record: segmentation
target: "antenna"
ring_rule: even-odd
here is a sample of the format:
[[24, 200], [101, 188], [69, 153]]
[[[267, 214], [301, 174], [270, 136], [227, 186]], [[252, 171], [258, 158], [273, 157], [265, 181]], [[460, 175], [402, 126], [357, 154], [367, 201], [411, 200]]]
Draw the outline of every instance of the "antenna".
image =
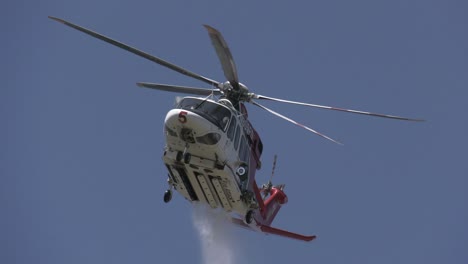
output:
[[265, 190], [264, 194], [266, 196], [264, 197], [268, 196], [273, 186], [272, 183], [272, 179], [274, 175], [274, 173], [276, 166], [277, 158], [277, 154], [275, 154], [273, 163], [272, 172], [269, 180], [268, 183], [263, 185], [263, 186]]

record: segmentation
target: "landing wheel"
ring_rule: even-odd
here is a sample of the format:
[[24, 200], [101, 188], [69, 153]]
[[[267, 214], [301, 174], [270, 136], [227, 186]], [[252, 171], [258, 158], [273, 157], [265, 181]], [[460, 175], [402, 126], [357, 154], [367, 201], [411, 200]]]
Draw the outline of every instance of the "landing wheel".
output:
[[183, 154], [184, 163], [188, 164], [190, 162], [191, 158], [191, 154], [187, 152]]
[[245, 181], [247, 178], [247, 166], [243, 165], [242, 165], [237, 168], [236, 173], [239, 177], [239, 178], [241, 181]]
[[181, 161], [183, 157], [183, 153], [179, 151], [178, 150], [176, 157], [176, 161]]
[[246, 171], [246, 168], [244, 166], [240, 166], [239, 168], [238, 166], [237, 173], [240, 177], [241, 176], [245, 175]]
[[172, 199], [172, 191], [170, 190], [166, 190], [164, 194], [164, 202], [167, 203]]
[[245, 216], [245, 219], [244, 220], [246, 224], [251, 224], [253, 220], [253, 211], [251, 210], [249, 210]]

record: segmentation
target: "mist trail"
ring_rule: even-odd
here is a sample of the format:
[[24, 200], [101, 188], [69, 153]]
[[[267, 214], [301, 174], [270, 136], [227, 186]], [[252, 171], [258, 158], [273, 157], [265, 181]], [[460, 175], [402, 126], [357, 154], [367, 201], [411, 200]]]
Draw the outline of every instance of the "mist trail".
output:
[[242, 244], [235, 233], [236, 229], [230, 221], [224, 211], [214, 210], [205, 205], [195, 203], [193, 209], [193, 224], [198, 233], [202, 252], [203, 264], [214, 264], [223, 263], [227, 264], [242, 263], [245, 258], [242, 254]]

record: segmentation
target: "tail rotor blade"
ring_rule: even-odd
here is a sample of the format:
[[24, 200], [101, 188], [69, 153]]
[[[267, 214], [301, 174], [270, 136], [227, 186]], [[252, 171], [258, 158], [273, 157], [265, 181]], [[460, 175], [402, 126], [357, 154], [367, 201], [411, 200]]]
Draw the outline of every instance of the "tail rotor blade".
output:
[[222, 94], [220, 90], [218, 89], [211, 89], [192, 87], [181, 86], [164, 84], [151, 83], [141, 82], [136, 83], [139, 87], [143, 87], [148, 88], [159, 90], [171, 92], [183, 93], [188, 94], [200, 95], [207, 96], [211, 94], [217, 95], [221, 95]]
[[273, 176], [274, 176], [274, 174], [276, 167], [277, 160], [277, 156], [275, 153], [274, 158], [272, 170], [271, 176], [269, 182], [271, 184]]
[[222, 66], [223, 71], [226, 78], [228, 80], [235, 90], [239, 90], [239, 84], [237, 71], [235, 63], [229, 48], [221, 33], [219, 31], [208, 25], [204, 25], [208, 32], [212, 43], [216, 51], [218, 57]]
[[295, 121], [270, 109], [264, 106], [263, 106], [252, 100], [250, 102], [259, 107], [287, 121], [292, 123], [309, 131], [315, 134], [333, 142], [340, 145], [344, 145], [342, 143], [331, 138], [321, 133]]
[[264, 193], [265, 197], [269, 195], [273, 186], [272, 181], [274, 174], [276, 166], [277, 159], [277, 155], [275, 153], [273, 163], [272, 172], [269, 180], [267, 184], [262, 186], [264, 186]]
[[49, 18], [70, 27], [89, 35], [130, 52], [144, 58], [175, 71], [185, 75], [196, 79], [217, 87], [220, 88], [221, 86], [220, 82], [215, 81], [203, 76], [187, 70], [183, 68], [164, 60], [149, 54], [120, 42], [100, 34], [90, 30], [74, 24], [59, 18], [49, 16]]
[[261, 99], [274, 101], [305, 106], [324, 109], [338, 111], [346, 112], [351, 113], [372, 116], [386, 118], [402, 120], [411, 121], [418, 121], [416, 122], [424, 121], [426, 121], [422, 119], [418, 119], [403, 117], [392, 115], [382, 114], [363, 111], [333, 107], [321, 105], [305, 103], [275, 98], [261, 95], [254, 95], [253, 98], [256, 99]]

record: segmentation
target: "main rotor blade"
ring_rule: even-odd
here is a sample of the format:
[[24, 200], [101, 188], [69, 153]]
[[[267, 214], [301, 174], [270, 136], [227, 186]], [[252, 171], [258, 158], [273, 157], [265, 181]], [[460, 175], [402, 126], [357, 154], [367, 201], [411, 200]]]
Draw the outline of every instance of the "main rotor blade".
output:
[[342, 143], [331, 138], [317, 131], [312, 129], [293, 120], [270, 109], [264, 106], [263, 106], [252, 100], [250, 102], [259, 107], [281, 118], [292, 123], [309, 131], [315, 133], [315, 134], [331, 141], [340, 145], [344, 145]]
[[235, 90], [239, 90], [239, 84], [236, 66], [233, 58], [229, 48], [226, 42], [220, 32], [212, 27], [207, 25], [204, 25], [208, 32], [212, 43], [216, 51], [218, 57], [222, 66], [223, 71], [226, 78], [228, 80]]
[[346, 109], [334, 107], [306, 103], [287, 100], [270, 97], [261, 95], [254, 95], [253, 98], [258, 99], [262, 99], [280, 102], [286, 103], [306, 106], [324, 109], [331, 110], [346, 112], [350, 113], [366, 115], [379, 117], [386, 118], [402, 120], [411, 121], [426, 121], [422, 119], [416, 119], [410, 118], [391, 115], [375, 113], [355, 110], [350, 109]]
[[56, 21], [87, 34], [130, 52], [137, 55], [161, 65], [177, 72], [204, 82], [219, 88], [222, 87], [220, 83], [198, 74], [194, 73], [176, 65], [154, 56], [120, 42], [112, 39], [100, 34], [69, 22], [59, 18], [49, 16], [49, 18]]
[[222, 94], [220, 90], [218, 89], [211, 89], [192, 87], [180, 86], [163, 84], [151, 83], [141, 82], [136, 83], [139, 87], [143, 87], [148, 88], [159, 90], [171, 92], [184, 93], [189, 94], [202, 95], [207, 96], [212, 94], [216, 95], [220, 95]]

